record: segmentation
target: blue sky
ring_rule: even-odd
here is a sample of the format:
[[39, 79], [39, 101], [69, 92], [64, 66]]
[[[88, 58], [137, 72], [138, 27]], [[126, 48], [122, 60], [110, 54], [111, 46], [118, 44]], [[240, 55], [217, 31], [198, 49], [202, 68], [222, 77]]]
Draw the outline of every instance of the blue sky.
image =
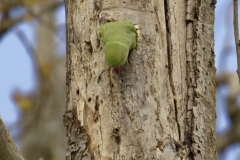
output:
[[31, 25], [26, 23], [22, 23], [22, 24], [15, 27], [1, 40], [0, 45], [0, 73], [2, 76], [0, 86], [1, 89], [0, 94], [1, 99], [0, 104], [0, 113], [3, 119], [6, 124], [10, 124], [17, 120], [17, 112], [16, 107], [12, 100], [11, 95], [13, 91], [17, 88], [22, 91], [27, 92], [31, 91], [35, 87], [34, 74], [33, 65], [31, 60], [24, 47], [21, 42], [16, 35], [15, 31], [18, 29], [28, 32], [25, 32], [28, 38], [34, 43], [34, 35]]
[[[13, 100], [11, 96], [14, 91], [18, 90], [24, 93], [27, 93], [33, 90], [36, 85], [34, 69], [34, 66], [32, 61], [21, 41], [16, 34], [18, 30], [22, 31], [27, 37], [29, 41], [34, 47], [35, 37], [35, 27], [36, 23], [32, 23], [24, 22], [26, 23], [21, 23], [14, 27], [7, 33], [0, 42], [0, 73], [2, 76], [0, 86], [1, 89], [0, 94], [1, 99], [0, 102], [0, 114], [3, 120], [7, 126], [11, 124], [17, 120], [18, 115], [19, 111]], [[64, 25], [65, 19], [65, 14], [64, 7], [60, 7], [56, 13], [56, 23], [59, 24]], [[57, 42], [60, 40], [56, 38]], [[66, 52], [65, 51], [60, 52]]]
[[[0, 114], [6, 125], [8, 126], [16, 121], [18, 116], [18, 109], [11, 97], [12, 93], [17, 89], [23, 92], [27, 93], [34, 89], [36, 84], [34, 76], [34, 68], [31, 60], [29, 56], [21, 42], [16, 35], [16, 30], [21, 30], [25, 33], [29, 40], [34, 45], [35, 28], [34, 23], [21, 23], [12, 29], [0, 42], [0, 73], [1, 77], [0, 88]], [[224, 70], [236, 72], [237, 67], [234, 39], [232, 17], [232, 12], [231, 5], [232, 1], [222, 0], [218, 0], [215, 12], [215, 25], [214, 29], [215, 31], [215, 62], [217, 69], [217, 73], [218, 73]], [[222, 87], [217, 90], [217, 132], [224, 132], [228, 128], [229, 124], [229, 119], [226, 112], [225, 103], [225, 98], [227, 94], [227, 90], [226, 87]], [[227, 152], [223, 155], [221, 157], [222, 160], [237, 160], [240, 155], [240, 145], [234, 145], [229, 147]], [[56, 14], [57, 24], [64, 24], [65, 18], [64, 11], [64, 7], [61, 7]], [[224, 59], [220, 56], [223, 52], [227, 55]]]
[[[217, 74], [223, 71], [229, 71], [234, 72], [237, 70], [237, 66], [236, 51], [234, 38], [233, 23], [233, 8], [232, 1], [222, 0], [218, 0], [217, 5], [215, 11], [215, 26], [214, 24], [215, 38], [215, 63], [217, 70]], [[228, 89], [226, 86], [218, 87], [216, 96], [217, 100], [216, 104], [217, 112], [217, 120], [216, 125], [217, 133], [224, 133], [230, 126], [230, 120], [227, 113], [226, 104], [226, 97], [228, 93]], [[239, 160], [240, 156], [240, 147], [239, 143], [230, 146], [226, 150], [222, 156], [218, 155], [219, 160]]]

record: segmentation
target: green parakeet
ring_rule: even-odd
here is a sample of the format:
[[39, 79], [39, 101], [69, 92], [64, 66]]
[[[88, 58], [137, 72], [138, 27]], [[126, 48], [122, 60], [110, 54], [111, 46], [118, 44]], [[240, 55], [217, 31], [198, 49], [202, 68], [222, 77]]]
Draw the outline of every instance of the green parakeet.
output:
[[135, 48], [136, 48], [137, 42], [137, 33], [136, 29], [132, 23], [128, 21], [121, 21], [117, 22], [110, 22], [103, 25], [99, 28], [99, 34], [101, 42], [103, 43], [105, 56], [107, 62], [109, 66], [114, 67], [114, 71], [118, 74], [120, 73], [120, 67], [124, 65], [126, 62], [128, 58], [129, 51]]

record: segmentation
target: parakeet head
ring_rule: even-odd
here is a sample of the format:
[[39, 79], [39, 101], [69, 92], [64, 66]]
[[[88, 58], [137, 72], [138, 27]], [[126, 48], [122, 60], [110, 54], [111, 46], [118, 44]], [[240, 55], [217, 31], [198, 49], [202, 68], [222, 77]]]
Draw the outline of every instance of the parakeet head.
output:
[[106, 60], [109, 66], [114, 67], [114, 71], [119, 74], [120, 72], [120, 67], [124, 65], [126, 63], [129, 51], [129, 49], [128, 48], [124, 46], [124, 44], [117, 42], [108, 42], [104, 47], [104, 51]]

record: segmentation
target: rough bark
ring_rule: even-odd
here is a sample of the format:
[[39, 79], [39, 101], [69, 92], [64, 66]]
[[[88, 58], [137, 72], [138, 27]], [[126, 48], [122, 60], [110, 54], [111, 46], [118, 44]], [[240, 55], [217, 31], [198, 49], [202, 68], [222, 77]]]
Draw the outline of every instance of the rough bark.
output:
[[[214, 1], [204, 0], [146, 0], [142, 1], [130, 0], [96, 0], [94, 1], [66, 1], [67, 35], [67, 104], [65, 116], [65, 122], [68, 140], [67, 159], [146, 159], [170, 159], [174, 160], [181, 159], [216, 159], [215, 104], [215, 75], [213, 41]], [[120, 75], [115, 75], [105, 62], [104, 55], [98, 36], [98, 27], [107, 22], [108, 19], [121, 20], [129, 20], [141, 28], [142, 39], [138, 39], [137, 50], [132, 51], [129, 58], [129, 63], [123, 67]]]

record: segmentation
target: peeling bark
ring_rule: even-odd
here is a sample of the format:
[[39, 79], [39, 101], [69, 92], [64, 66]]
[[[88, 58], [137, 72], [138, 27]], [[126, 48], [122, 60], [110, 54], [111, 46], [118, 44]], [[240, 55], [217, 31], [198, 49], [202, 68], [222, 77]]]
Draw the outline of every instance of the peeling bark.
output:
[[[189, 1], [181, 0], [177, 1], [173, 0], [148, 0], [140, 1], [132, 0], [118, 1], [108, 0], [96, 1], [66, 1], [67, 21], [67, 106], [64, 118], [68, 137], [67, 159], [170, 159], [174, 160], [193, 159], [216, 159], [216, 139], [215, 122], [216, 118], [215, 107], [215, 75], [213, 43], [214, 1], [198, 0]], [[129, 63], [123, 67], [120, 75], [116, 75], [106, 63], [103, 51], [98, 36], [98, 28], [110, 19], [119, 20], [128, 20], [139, 26], [141, 30], [142, 39], [138, 39], [137, 48], [130, 53]]]

